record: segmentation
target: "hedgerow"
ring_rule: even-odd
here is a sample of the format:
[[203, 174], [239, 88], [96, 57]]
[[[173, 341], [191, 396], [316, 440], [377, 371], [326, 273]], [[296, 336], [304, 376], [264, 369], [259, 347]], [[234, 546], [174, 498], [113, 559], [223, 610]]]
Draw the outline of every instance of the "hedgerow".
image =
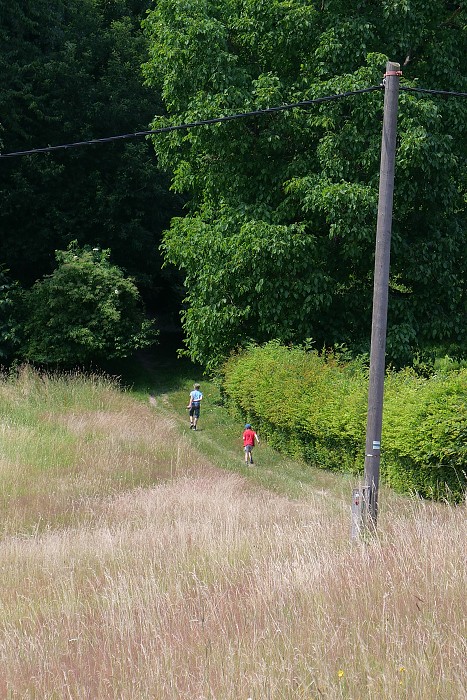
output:
[[383, 435], [385, 450], [384, 468], [386, 482], [398, 490], [415, 490], [426, 496], [436, 498], [442, 497], [459, 499], [466, 490], [467, 481], [467, 369], [425, 378], [419, 378], [409, 371], [389, 374], [386, 385]]
[[[363, 471], [367, 406], [368, 368], [360, 361], [345, 361], [335, 352], [320, 353], [300, 347], [285, 347], [275, 341], [261, 346], [253, 346], [228, 360], [222, 370], [223, 388], [231, 406], [237, 409], [262, 432], [272, 446], [321, 468], [357, 473]], [[461, 370], [422, 379], [412, 371], [389, 372], [386, 378], [383, 422], [381, 476], [383, 481], [400, 492], [416, 492], [425, 497], [461, 500], [467, 485], [467, 370]]]

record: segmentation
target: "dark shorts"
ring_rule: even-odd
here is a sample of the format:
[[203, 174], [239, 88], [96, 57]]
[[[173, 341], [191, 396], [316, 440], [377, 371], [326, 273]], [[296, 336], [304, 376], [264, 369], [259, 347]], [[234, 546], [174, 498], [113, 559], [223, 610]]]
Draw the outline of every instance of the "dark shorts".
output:
[[193, 417], [199, 418], [200, 412], [200, 404], [198, 403], [193, 403], [190, 409], [189, 414], [191, 416], [195, 416]]
[[253, 448], [253, 445], [247, 445], [244, 447], [244, 451], [247, 453], [251, 453]]

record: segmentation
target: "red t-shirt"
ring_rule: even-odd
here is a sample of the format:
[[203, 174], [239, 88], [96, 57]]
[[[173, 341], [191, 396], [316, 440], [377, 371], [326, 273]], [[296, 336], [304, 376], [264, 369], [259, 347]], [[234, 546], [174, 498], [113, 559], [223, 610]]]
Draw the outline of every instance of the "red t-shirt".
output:
[[247, 445], [254, 446], [255, 444], [255, 440], [256, 432], [251, 429], [246, 429], [243, 434], [243, 442], [244, 446], [249, 446]]

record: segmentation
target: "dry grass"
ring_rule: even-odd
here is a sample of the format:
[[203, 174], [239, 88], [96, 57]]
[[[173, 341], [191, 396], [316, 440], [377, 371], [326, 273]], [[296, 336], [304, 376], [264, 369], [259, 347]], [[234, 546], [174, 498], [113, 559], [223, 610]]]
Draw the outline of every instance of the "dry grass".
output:
[[[24, 509], [19, 497], [4, 501], [0, 550], [2, 589], [0, 604], [0, 698], [162, 700], [299, 700], [347, 698], [351, 700], [461, 700], [466, 697], [465, 656], [466, 583], [465, 554], [466, 528], [465, 509], [385, 496], [377, 538], [366, 544], [349, 542], [350, 505], [330, 493], [310, 494], [298, 501], [272, 494], [202, 461], [188, 442], [177, 436], [169, 420], [109, 388], [105, 405], [88, 405], [81, 413], [77, 403], [65, 407], [55, 400], [42, 411], [43, 420], [64, 429], [63, 437], [76, 447], [65, 474], [57, 467], [34, 474], [45, 482], [32, 488]], [[2, 457], [2, 480], [6, 483], [15, 478], [11, 460]], [[119, 474], [130, 468], [140, 476], [122, 484]], [[24, 475], [30, 469], [23, 455]]]
[[86, 523], [94, 516], [95, 500], [113, 493], [172, 478], [188, 464], [200, 464], [200, 458], [186, 442], [178, 438], [172, 418], [159, 416], [121, 390], [112, 382], [100, 377], [84, 378], [78, 375], [40, 376], [25, 367], [17, 378], [0, 377], [0, 511], [3, 515], [0, 530], [4, 535], [38, 533], [48, 529]]
[[249, 490], [242, 478], [218, 473], [209, 467], [205, 473], [187, 475], [156, 487], [121, 495], [100, 504], [95, 524], [29, 538], [9, 537], [0, 546], [3, 580], [1, 611], [0, 686], [3, 697], [72, 698], [317, 698], [463, 698], [465, 694], [463, 623], [466, 614], [464, 566], [465, 522], [461, 511], [418, 503], [401, 513], [385, 513], [380, 539], [368, 545], [349, 545], [346, 507], [342, 503], [342, 518], [328, 521], [325, 501], [299, 503]]

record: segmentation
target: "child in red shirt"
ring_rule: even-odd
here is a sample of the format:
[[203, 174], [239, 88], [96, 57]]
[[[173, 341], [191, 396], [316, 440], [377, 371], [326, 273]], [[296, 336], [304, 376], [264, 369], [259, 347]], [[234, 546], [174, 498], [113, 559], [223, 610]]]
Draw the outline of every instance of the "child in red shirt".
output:
[[245, 463], [248, 464], [248, 463], [253, 464], [252, 453], [253, 448], [256, 442], [258, 445], [260, 441], [256, 433], [252, 428], [251, 424], [246, 424], [245, 429], [243, 433], [243, 441], [245, 457]]

